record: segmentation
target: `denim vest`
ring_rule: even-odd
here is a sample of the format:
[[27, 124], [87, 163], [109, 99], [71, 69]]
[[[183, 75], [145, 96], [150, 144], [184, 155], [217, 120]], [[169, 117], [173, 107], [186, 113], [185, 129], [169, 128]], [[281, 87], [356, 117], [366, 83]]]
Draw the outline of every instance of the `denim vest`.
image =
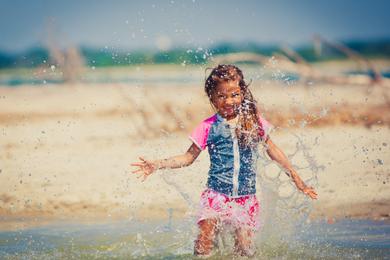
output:
[[[210, 157], [210, 166], [209, 175], [207, 183], [207, 187], [213, 190], [224, 194], [230, 197], [239, 197], [256, 193], [256, 184], [257, 160], [259, 156], [258, 151], [258, 145], [253, 145], [253, 147], [240, 147], [236, 135], [235, 126], [230, 126], [228, 122], [218, 114], [206, 119], [198, 125], [189, 137], [203, 151], [207, 146]], [[266, 140], [269, 132], [273, 126], [266, 120], [259, 116], [259, 122], [262, 131], [259, 133], [262, 140]]]
[[218, 113], [215, 122], [210, 127], [207, 142], [208, 150], [210, 157], [210, 166], [209, 175], [207, 183], [208, 188], [212, 189], [218, 192], [225, 194], [230, 197], [235, 197], [252, 194], [256, 193], [256, 164], [258, 156], [257, 145], [255, 148], [241, 147], [239, 146], [238, 141], [234, 127], [230, 126]]

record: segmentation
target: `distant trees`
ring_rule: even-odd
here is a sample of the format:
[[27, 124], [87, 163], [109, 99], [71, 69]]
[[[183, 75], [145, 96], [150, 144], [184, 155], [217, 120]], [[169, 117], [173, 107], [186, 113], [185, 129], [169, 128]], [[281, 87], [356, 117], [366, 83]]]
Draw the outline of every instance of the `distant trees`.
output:
[[[121, 66], [143, 64], [204, 64], [214, 55], [234, 53], [240, 52], [253, 53], [268, 56], [284, 52], [279, 46], [273, 45], [261, 45], [253, 42], [241, 43], [235, 43], [225, 42], [210, 47], [206, 49], [198, 48], [187, 48], [179, 47], [164, 51], [144, 50], [124, 51], [106, 47], [99, 49], [84, 47], [80, 47], [80, 53], [84, 60], [87, 66], [103, 67], [104, 66]], [[39, 67], [50, 59], [49, 49], [42, 47], [37, 47], [18, 54], [12, 54], [0, 51], [0, 68]], [[343, 44], [365, 57], [377, 57], [390, 58], [390, 40], [380, 40], [376, 41], [355, 41], [343, 42]], [[307, 61], [311, 62], [335, 59], [342, 59], [346, 58], [344, 53], [331, 48], [322, 47], [320, 57], [312, 45], [305, 45], [293, 50]]]

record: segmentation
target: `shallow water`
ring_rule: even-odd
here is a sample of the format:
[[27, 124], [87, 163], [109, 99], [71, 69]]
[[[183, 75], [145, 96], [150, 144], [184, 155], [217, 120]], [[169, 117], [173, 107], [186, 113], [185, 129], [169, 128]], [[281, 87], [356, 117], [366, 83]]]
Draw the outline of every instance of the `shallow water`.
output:
[[[86, 84], [96, 84], [119, 83], [144, 86], [143, 85], [175, 84], [182, 85], [196, 85], [200, 84], [205, 76], [204, 73], [204, 69], [199, 69], [200, 67], [192, 67], [187, 71], [180, 67], [171, 70], [172, 73], [163, 74], [157, 65], [154, 70], [141, 71], [142, 69], [135, 71], [130, 68], [126, 70], [119, 70], [115, 73], [108, 73], [108, 71], [104, 69], [100, 69], [84, 73], [79, 82]], [[32, 70], [21, 72], [11, 70], [7, 73], [0, 73], [0, 86], [12, 87], [16, 87], [25, 85], [44, 86], [48, 84], [53, 85], [58, 85], [66, 83], [60, 76], [60, 74], [51, 73], [49, 69], [47, 73], [38, 76], [34, 74], [34, 70]], [[254, 80], [271, 80], [280, 81], [286, 83], [291, 83], [299, 80], [299, 76], [293, 73], [285, 73], [265, 72], [257, 66], [255, 67], [251, 66], [246, 69], [247, 77]]]
[[[144, 74], [140, 72], [138, 74], [130, 76], [125, 73], [113, 75], [108, 75], [102, 72], [87, 73], [82, 77], [81, 82], [87, 84], [121, 83], [130, 84], [192, 84], [190, 85], [199, 84], [202, 77], [202, 75], [197, 73], [187, 73], [184, 75], [163, 75], [160, 73], [152, 72], [148, 71], [148, 73]], [[66, 82], [58, 76], [49, 75], [37, 77], [30, 73], [18, 73], [13, 72], [8, 74], [0, 74], [0, 86], [15, 87], [25, 85], [43, 86], [48, 84], [58, 85]], [[248, 69], [245, 70], [248, 78], [254, 80], [272, 80], [282, 82], [288, 85], [294, 83], [300, 79], [300, 76], [294, 73], [281, 72], [275, 69], [270, 72], [266, 72], [262, 70], [254, 70], [254, 68]], [[347, 71], [343, 75], [363, 75], [373, 77], [373, 72]], [[390, 71], [385, 71], [380, 74], [385, 78], [390, 78]]]
[[[17, 231], [0, 232], [0, 258], [10, 259], [17, 258], [27, 259], [66, 258], [97, 258], [184, 259], [192, 258], [193, 240], [196, 234], [196, 228], [192, 219], [162, 223], [122, 222], [90, 225], [74, 224], [59, 224]], [[270, 236], [260, 238], [257, 244], [256, 258], [269, 259], [389, 259], [390, 253], [390, 222], [375, 222], [367, 220], [345, 220], [330, 224], [321, 222], [302, 224], [293, 235], [286, 239], [282, 239]], [[213, 258], [219, 259], [232, 257], [231, 245], [223, 237], [218, 239], [220, 246]], [[230, 236], [225, 234], [229, 241]]]

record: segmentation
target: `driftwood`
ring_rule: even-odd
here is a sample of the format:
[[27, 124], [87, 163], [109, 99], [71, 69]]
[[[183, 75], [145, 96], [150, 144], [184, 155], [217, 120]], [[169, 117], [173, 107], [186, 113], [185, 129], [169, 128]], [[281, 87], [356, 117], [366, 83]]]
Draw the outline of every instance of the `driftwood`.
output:
[[325, 44], [333, 48], [338, 50], [343, 53], [348, 57], [356, 61], [359, 65], [367, 67], [370, 71], [372, 71], [374, 75], [373, 79], [374, 83], [379, 82], [383, 79], [380, 72], [377, 69], [369, 60], [362, 56], [358, 53], [347, 46], [341, 43], [333, 42], [331, 42], [325, 39], [318, 35], [317, 35], [315, 36], [314, 37], [314, 42], [316, 42], [316, 46], [320, 46], [322, 42], [322, 44]]
[[374, 79], [368, 75], [329, 75], [313, 67], [297, 53], [286, 46], [282, 46], [282, 51], [288, 55], [288, 57], [280, 53], [276, 53], [271, 57], [255, 53], [249, 53], [245, 52], [214, 56], [210, 61], [215, 64], [242, 62], [246, 61], [259, 63], [264, 66], [265, 69], [275, 70], [279, 70], [292, 73], [299, 75], [301, 80], [306, 81], [311, 81], [322, 82], [331, 84], [360, 85], [370, 86], [371, 85], [382, 85], [390, 87], [390, 80], [382, 77], [371, 62], [355, 53], [351, 50], [347, 51], [349, 57], [354, 57], [354, 60], [359, 60], [359, 64], [364, 64], [370, 68], [374, 73]]
[[62, 77], [64, 81], [68, 83], [71, 82], [75, 82], [79, 81], [83, 72], [85, 68], [85, 62], [82, 56], [79, 51], [77, 47], [70, 47], [63, 49], [60, 48], [58, 42], [56, 41], [58, 37], [55, 37], [54, 29], [54, 25], [52, 23], [48, 23], [48, 27], [46, 44], [49, 51], [50, 58], [55, 65], [62, 71]]
[[[383, 96], [388, 107], [390, 107], [390, 80], [383, 78], [379, 70], [375, 67], [373, 63], [355, 51], [351, 49], [343, 44], [329, 41], [317, 35], [314, 38], [315, 45], [321, 46], [321, 43], [325, 44], [340, 51], [346, 55], [350, 58], [356, 61], [360, 66], [364, 66], [373, 73], [373, 77], [368, 77], [370, 80], [370, 82], [364, 85], [376, 86], [380, 86], [380, 90]], [[367, 76], [365, 77], [360, 77], [360, 81], [367, 81]], [[359, 79], [356, 75], [354, 79]]]

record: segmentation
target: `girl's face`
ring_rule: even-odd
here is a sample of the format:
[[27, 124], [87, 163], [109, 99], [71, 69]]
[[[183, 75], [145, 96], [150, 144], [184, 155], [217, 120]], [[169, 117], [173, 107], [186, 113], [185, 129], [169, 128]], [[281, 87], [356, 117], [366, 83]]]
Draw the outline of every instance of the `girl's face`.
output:
[[235, 81], [227, 81], [219, 83], [216, 88], [212, 96], [212, 102], [215, 107], [217, 111], [220, 115], [228, 120], [235, 118], [237, 115], [243, 99], [243, 94], [240, 88], [238, 79]]

